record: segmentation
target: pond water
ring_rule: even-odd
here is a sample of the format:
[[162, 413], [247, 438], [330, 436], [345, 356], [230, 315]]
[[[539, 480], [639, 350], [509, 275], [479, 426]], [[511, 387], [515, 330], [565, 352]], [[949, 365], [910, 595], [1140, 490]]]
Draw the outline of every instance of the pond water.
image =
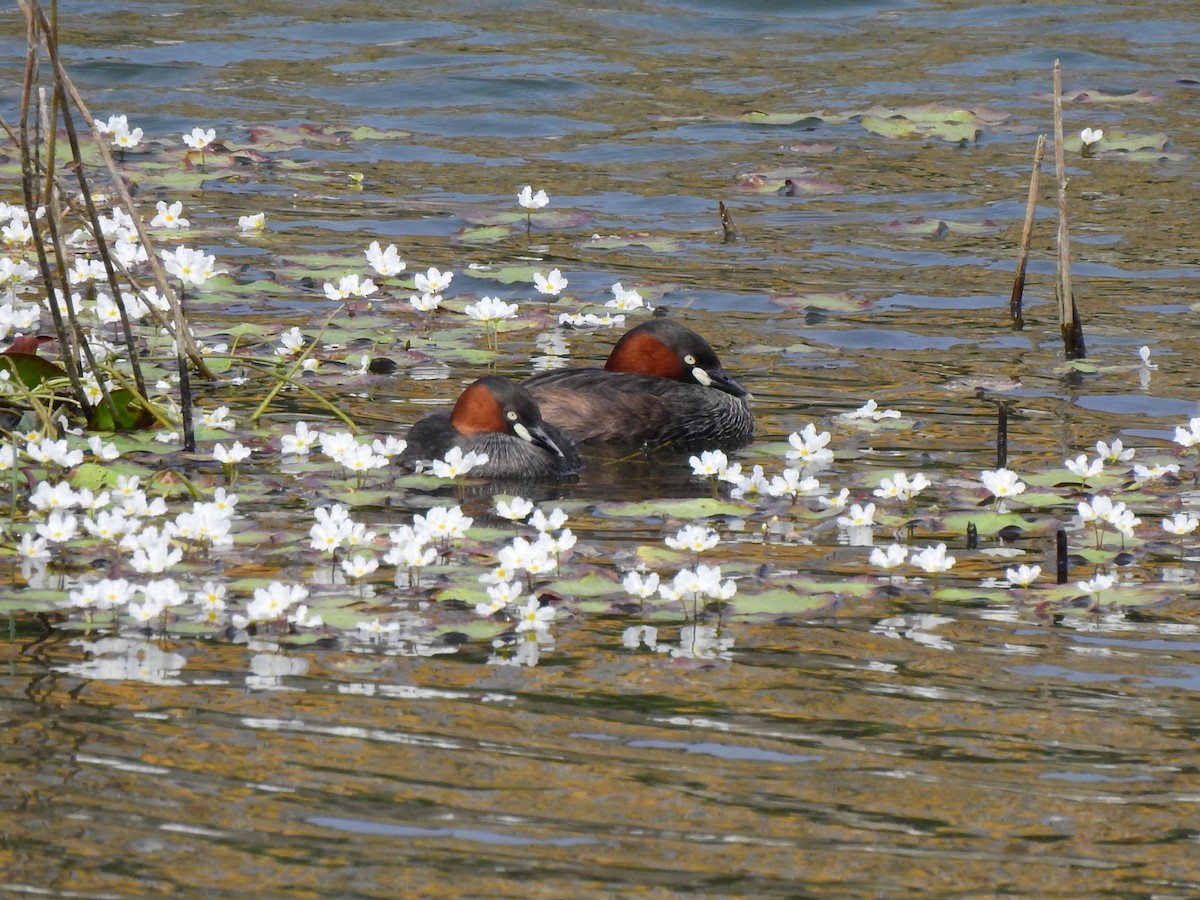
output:
[[[461, 502], [489, 529], [455, 565], [486, 571], [488, 539], [499, 544], [516, 530], [490, 519], [488, 491], [372, 481], [365, 497], [325, 464], [278, 462], [278, 435], [297, 421], [339, 423], [309, 395], [289, 394], [243, 435], [262, 459], [239, 468], [241, 535], [233, 553], [191, 568], [230, 579], [232, 593], [265, 577], [351, 600], [348, 621], [378, 617], [397, 626], [385, 641], [315, 628], [307, 641], [177, 628], [149, 637], [133, 627], [89, 629], [54, 609], [53, 597], [110, 565], [100, 554], [41, 582], [6, 564], [0, 865], [11, 890], [53, 896], [1193, 896], [1200, 891], [1198, 560], [1156, 524], [1200, 502], [1173, 428], [1199, 414], [1195, 355], [1200, 18], [1193, 3], [643, 0], [588, 9], [557, 2], [400, 4], [88, 1], [60, 11], [62, 53], [98, 117], [122, 112], [160, 146], [145, 157], [129, 154], [141, 201], [182, 200], [194, 227], [188, 237], [230, 271], [191, 311], [204, 341], [272, 340], [297, 325], [311, 338], [330, 320], [322, 393], [368, 430], [396, 434], [486, 370], [523, 378], [559, 311], [601, 312], [615, 280], [709, 337], [726, 367], [755, 393], [756, 441], [734, 456], [780, 470], [788, 436], [811, 421], [832, 432], [837, 460], [822, 481], [874, 500], [870, 489], [895, 471], [923, 472], [934, 482], [909, 516], [894, 503], [875, 545], [946, 542], [958, 562], [937, 581], [906, 571], [889, 581], [831, 518], [765, 503], [708, 522], [722, 535], [712, 560], [738, 576], [739, 595], [696, 621], [587, 593], [597, 581], [641, 562], [668, 574], [661, 542], [689, 519], [676, 499], [709, 497], [709, 486], [691, 476], [686, 457], [594, 458], [578, 482], [544, 490], [580, 538], [566, 575], [547, 580], [558, 615], [534, 666], [494, 644], [467, 604], [394, 587], [390, 575], [351, 585], [307, 547], [313, 508], [339, 499], [381, 534], [435, 503]], [[1007, 313], [1036, 134], [1049, 130], [1054, 59], [1063, 60], [1076, 291], [1091, 365], [1068, 370], [1063, 362], [1054, 298], [1052, 166], [1045, 170], [1025, 303], [1026, 328], [1015, 331]], [[467, 319], [432, 326], [406, 309], [410, 290], [380, 278], [383, 302], [339, 312], [321, 282], [354, 271], [371, 240], [396, 244], [411, 273], [433, 265], [455, 270], [449, 305], [489, 294], [523, 305], [492, 351]], [[1041, 496], [1016, 536], [968, 549], [965, 521], [988, 516], [977, 473], [995, 466], [998, 406], [1008, 408], [1008, 461]], [[1108, 604], [1044, 583], [1021, 592], [997, 583], [1007, 565], [1053, 563], [1054, 535], [1061, 526], [1079, 554], [1071, 580], [1115, 572], [1122, 583]], [[1125, 555], [1091, 557], [1074, 505], [1100, 486], [1122, 493], [1144, 521]], [[1141, 461], [1174, 461], [1183, 480], [1135, 488], [1130, 462], [1072, 487], [1061, 460], [1120, 437]], [[179, 165], [179, 134], [212, 126], [232, 147], [258, 146], [270, 160]], [[24, 58], [24, 21], [16, 7], [0, 15], [5, 120], [15, 120]], [[227, 404], [244, 424], [272, 383], [199, 385], [201, 407]], [[602, 360], [619, 330], [570, 331], [563, 338], [573, 363]], [[497, 219], [529, 183], [552, 197], [530, 229]], [[972, 134], [938, 133], [915, 107], [936, 103], [966, 116]], [[222, 482], [204, 454], [162, 457], [206, 489]], [[839, 419], [870, 399], [904, 414], [895, 427]], [[529, 270], [568, 277], [569, 299], [535, 301]], [[352, 376], [362, 352], [399, 364], [392, 375]], [[152, 179], [141, 163], [171, 144], [176, 162]], [[238, 215], [265, 212], [263, 235], [238, 235]], [[1080, 129], [1101, 128], [1110, 144], [1078, 148]], [[739, 235], [723, 241], [718, 200], [728, 208]]]

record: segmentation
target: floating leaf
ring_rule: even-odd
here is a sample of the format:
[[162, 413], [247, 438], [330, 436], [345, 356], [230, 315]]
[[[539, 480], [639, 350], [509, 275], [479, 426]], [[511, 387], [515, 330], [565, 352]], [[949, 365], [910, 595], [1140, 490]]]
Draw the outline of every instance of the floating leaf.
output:
[[35, 388], [46, 381], [65, 380], [68, 376], [62, 367], [36, 354], [15, 352], [0, 353], [0, 367], [4, 367], [16, 374], [21, 383], [30, 388]]
[[457, 231], [454, 236], [460, 241], [479, 244], [494, 243], [504, 240], [521, 232], [515, 225], [493, 225], [485, 226], [464, 228]]
[[612, 250], [640, 246], [655, 252], [672, 253], [680, 251], [683, 247], [682, 242], [675, 238], [663, 236], [657, 236], [644, 232], [637, 232], [624, 235], [594, 235], [580, 245], [583, 249], [602, 250]]
[[706, 498], [695, 498], [684, 500], [652, 500], [640, 502], [617, 502], [597, 504], [592, 510], [594, 514], [606, 518], [619, 518], [660, 519], [669, 517], [683, 520], [704, 518], [721, 515], [730, 516], [743, 516], [754, 508], [750, 505]]
[[907, 220], [893, 220], [884, 226], [885, 231], [894, 235], [943, 238], [953, 235], [973, 236], [992, 235], [999, 233], [1002, 227], [990, 219], [985, 219], [980, 222], [961, 222], [931, 217], [920, 216]]
[[838, 183], [821, 180], [818, 174], [808, 169], [776, 169], [741, 175], [737, 189], [745, 192], [786, 196], [805, 196], [843, 193], [845, 189]]
[[819, 292], [804, 292], [788, 294], [777, 294], [769, 297], [771, 303], [784, 309], [796, 311], [806, 311], [812, 309], [841, 312], [853, 312], [871, 308], [873, 304], [869, 300], [854, 295], [847, 290], [839, 293]]
[[116, 412], [106, 402], [100, 402], [94, 409], [88, 424], [89, 429], [95, 431], [127, 431], [134, 430], [152, 425], [156, 420], [143, 406], [139, 397], [134, 392], [127, 389], [120, 389], [109, 392]]
[[[1164, 98], [1147, 89], [1124, 91], [1108, 91], [1101, 89], [1078, 89], [1063, 92], [1062, 99], [1064, 103], [1120, 105], [1125, 104], [1150, 104], [1162, 102]], [[1053, 103], [1053, 94], [1048, 92], [1039, 92], [1032, 95], [1034, 99]]]
[[[592, 215], [588, 212], [576, 210], [560, 210], [544, 209], [532, 213], [531, 219], [534, 227], [540, 229], [556, 229], [576, 227], [588, 224], [592, 219]], [[485, 226], [504, 225], [519, 225], [523, 229], [527, 221], [527, 214], [522, 210], [491, 211], [485, 210], [472, 210], [460, 214], [463, 220], [475, 225]]]

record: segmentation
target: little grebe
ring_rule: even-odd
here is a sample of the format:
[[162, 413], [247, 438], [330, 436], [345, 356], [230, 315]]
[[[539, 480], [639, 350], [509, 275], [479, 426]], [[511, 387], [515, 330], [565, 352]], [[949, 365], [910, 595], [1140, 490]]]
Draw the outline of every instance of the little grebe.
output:
[[546, 480], [563, 478], [578, 471], [581, 461], [573, 440], [567, 433], [544, 421], [537, 404], [521, 386], [501, 376], [487, 376], [476, 381], [465, 389], [450, 412], [429, 413], [417, 421], [408, 432], [408, 445], [399, 461], [410, 464], [417, 461], [442, 459], [452, 447], [488, 454], [488, 463], [469, 470], [472, 476], [497, 479]]
[[671, 444], [698, 447], [738, 447], [749, 443], [753, 435], [753, 417], [749, 404], [750, 394], [724, 371], [714, 350], [699, 334], [669, 318], [655, 318], [627, 332], [616, 344], [604, 368], [580, 368], [553, 370], [531, 377], [522, 383], [540, 406], [544, 420], [565, 430], [579, 443]]

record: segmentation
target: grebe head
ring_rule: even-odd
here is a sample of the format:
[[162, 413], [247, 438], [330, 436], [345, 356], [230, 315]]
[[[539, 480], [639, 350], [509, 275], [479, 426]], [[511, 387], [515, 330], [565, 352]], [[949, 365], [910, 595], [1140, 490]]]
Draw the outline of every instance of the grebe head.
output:
[[605, 370], [659, 377], [714, 388], [737, 397], [748, 397], [750, 393], [725, 372], [714, 350], [701, 336], [686, 326], [667, 318], [654, 318], [627, 332], [616, 344], [605, 366]]
[[461, 435], [470, 436], [488, 433], [506, 433], [539, 447], [555, 456], [564, 457], [563, 452], [545, 431], [540, 411], [535, 401], [522, 387], [502, 376], [487, 376], [472, 383], [459, 397], [451, 413], [450, 420], [452, 427]]

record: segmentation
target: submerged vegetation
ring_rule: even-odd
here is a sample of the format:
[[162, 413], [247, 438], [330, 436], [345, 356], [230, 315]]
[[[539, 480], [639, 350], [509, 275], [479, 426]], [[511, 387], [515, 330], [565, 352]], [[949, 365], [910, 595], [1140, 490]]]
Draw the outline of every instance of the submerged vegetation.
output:
[[[180, 135], [149, 135], [122, 113], [94, 120], [58, 62], [35, 3], [25, 7], [46, 54], [49, 90], [39, 105], [31, 66], [19, 125], [8, 125], [3, 170], [25, 195], [0, 198], [3, 233], [0, 380], [4, 390], [5, 590], [0, 600], [14, 630], [71, 632], [121, 677], [169, 678], [184, 663], [173, 642], [206, 639], [246, 642], [262, 653], [325, 642], [390, 653], [476, 652], [490, 663], [530, 665], [554, 650], [554, 631], [573, 615], [620, 617], [623, 645], [685, 659], [728, 658], [738, 619], [788, 619], [874, 596], [938, 605], [985, 605], [1036, 621], [1083, 621], [1196, 594], [1191, 572], [1200, 418], [1179, 426], [1172, 445], [1127, 448], [1111, 435], [1092, 435], [1096, 449], [1045, 467], [1011, 469], [1002, 453], [995, 469], [925, 474], [918, 459], [888, 458], [894, 470], [882, 478], [857, 463], [921, 422], [866, 397], [820, 422], [799, 422], [786, 442], [756, 444], [737, 462], [715, 449], [692, 455], [693, 497], [629, 502], [573, 498], [569, 484], [546, 499], [495, 492], [470, 477], [474, 459], [459, 452], [416, 474], [398, 469], [403, 440], [354, 419], [341, 401], [395, 376], [398, 360], [436, 370], [455, 387], [494, 368], [502, 351], [532, 358], [535, 370], [567, 365], [566, 335], [581, 329], [621, 332], [658, 303], [657, 286], [613, 283], [609, 292], [567, 291], [575, 273], [533, 261], [532, 236], [587, 226], [588, 213], [558, 208], [544, 188], [518, 184], [505, 207], [460, 209], [459, 246], [413, 273], [395, 245], [366, 240], [358, 253], [278, 253], [272, 271], [235, 263], [234, 250], [272, 242], [272, 223], [262, 212], [221, 211], [213, 186], [261, 178], [292, 185], [329, 180], [298, 159], [298, 148], [399, 140], [405, 135], [362, 127], [255, 127], [237, 139], [200, 126]], [[774, 127], [814, 118], [896, 140], [918, 137], [968, 143], [1005, 122], [1004, 114], [931, 106], [827, 114], [744, 113], [735, 121]], [[205, 327], [203, 311], [281, 304], [294, 298], [324, 306], [319, 321], [300, 316], [265, 334], [261, 325]], [[745, 173], [734, 189], [750, 193], [836, 193], [841, 187], [800, 168]], [[1070, 152], [1095, 155], [1165, 153], [1166, 136], [1084, 130]], [[993, 236], [997, 224], [918, 217], [884, 226], [906, 237]], [[636, 245], [667, 254], [680, 247], [677, 236], [632, 232], [581, 238], [594, 251]], [[845, 307], [860, 302], [850, 294], [808, 294], [771, 298], [787, 311]], [[512, 250], [504, 265], [470, 268], [462, 246]], [[1144, 348], [1118, 370], [1148, 376], [1155, 366]], [[616, 548], [602, 533], [618, 520], [638, 546]], [[1051, 574], [1045, 551], [1062, 533], [1068, 546]], [[229, 385], [258, 402], [232, 413]], [[352, 171], [343, 182], [349, 199], [364, 179]], [[199, 194], [211, 210], [201, 218], [188, 208]], [[1097, 370], [1075, 362], [1070, 377]]]

